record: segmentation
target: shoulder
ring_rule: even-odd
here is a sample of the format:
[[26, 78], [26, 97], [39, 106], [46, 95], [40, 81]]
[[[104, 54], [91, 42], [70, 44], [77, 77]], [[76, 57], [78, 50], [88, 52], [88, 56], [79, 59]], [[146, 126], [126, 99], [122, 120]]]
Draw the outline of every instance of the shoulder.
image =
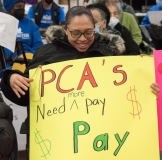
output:
[[133, 7], [132, 6], [127, 4], [127, 8], [131, 10], [133, 10]]
[[133, 15], [127, 12], [124, 12], [124, 16], [129, 17], [127, 18], [132, 18], [133, 16]]
[[64, 13], [64, 11], [62, 7], [59, 7], [59, 11], [60, 13]]
[[136, 21], [133, 15], [129, 13], [125, 12], [124, 13], [124, 19], [128, 22], [126, 23], [130, 22], [128, 23], [136, 22]]
[[38, 27], [37, 26], [31, 19], [25, 17], [19, 22], [24, 23], [28, 25], [30, 25], [34, 27]]
[[57, 9], [62, 8], [54, 2], [52, 2], [52, 7], [55, 9]]
[[30, 23], [31, 23], [32, 20], [26, 17], [23, 18], [23, 19], [18, 22], [23, 23], [27, 23], [25, 24]]
[[43, 55], [44, 56], [51, 54], [55, 54], [59, 47], [55, 42], [51, 43], [50, 43], [40, 46], [37, 50], [34, 55], [34, 57], [39, 57]]
[[162, 8], [157, 5], [155, 5], [151, 7], [150, 10], [151, 11], [155, 11], [162, 10]]
[[[19, 26], [24, 28], [25, 30], [30, 32], [32, 34], [38, 34], [39, 28], [31, 19], [25, 17], [24, 19], [23, 17], [23, 19], [19, 21]], [[36, 35], [34, 36], [38, 36], [40, 35]]]

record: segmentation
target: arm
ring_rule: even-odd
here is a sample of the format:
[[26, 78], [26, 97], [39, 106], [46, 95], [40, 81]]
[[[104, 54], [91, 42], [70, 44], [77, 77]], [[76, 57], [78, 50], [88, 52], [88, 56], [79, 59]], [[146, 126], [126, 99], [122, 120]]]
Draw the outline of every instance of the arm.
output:
[[129, 16], [130, 16], [128, 20], [129, 20], [129, 28], [127, 28], [127, 24], [125, 24], [125, 27], [129, 30], [131, 34], [133, 39], [137, 44], [138, 46], [142, 41], [142, 36], [141, 31], [134, 17], [132, 17], [134, 16], [130, 14]]
[[141, 24], [148, 27], [150, 26], [150, 23], [149, 18], [147, 13], [146, 15], [142, 20]]
[[[21, 79], [20, 81], [22, 81], [23, 77], [28, 78], [29, 74], [29, 70], [33, 68], [35, 68], [43, 63], [42, 61], [46, 60], [46, 59], [43, 55], [46, 51], [48, 54], [48, 52], [47, 48], [43, 49], [41, 49], [43, 46], [35, 52], [32, 60], [26, 69], [25, 74], [19, 71], [13, 70], [6, 70], [3, 74], [3, 76], [1, 82], [1, 89], [6, 98], [13, 102], [14, 103], [23, 106], [28, 106], [29, 104], [29, 91], [28, 89], [23, 91], [25, 94], [26, 95], [21, 95], [18, 97], [16, 94], [11, 86], [13, 86], [10, 83], [10, 79], [13, 74], [19, 75], [17, 80], [15, 81], [19, 81], [19, 78]], [[51, 57], [51, 53], [50, 56], [47, 58]], [[28, 88], [28, 84], [26, 87]], [[52, 50], [48, 51], [51, 52], [51, 51]], [[19, 98], [20, 96], [22, 97], [20, 98]], [[19, 86], [18, 88], [20, 89]], [[13, 85], [15, 85], [14, 83]]]
[[[1, 81], [1, 87], [2, 91], [6, 98], [7, 98], [12, 101], [12, 102], [22, 106], [26, 106], [29, 105], [29, 93], [28, 88], [27, 86], [26, 90], [22, 91], [24, 92], [22, 96], [21, 97], [20, 99], [15, 92], [14, 93], [15, 87], [13, 90], [12, 85], [15, 85], [12, 83], [10, 83], [10, 77], [13, 77], [11, 76], [16, 74], [17, 75], [25, 78], [25, 75], [19, 71], [6, 70], [3, 75], [3, 77]], [[17, 79], [13, 79], [18, 83], [19, 80]], [[17, 90], [21, 89], [17, 86], [16, 87], [17, 87]]]
[[32, 39], [31, 48], [33, 54], [38, 48], [39, 47], [43, 45], [43, 44], [40, 33], [38, 26], [32, 22], [31, 21], [31, 26], [32, 34], [31, 32], [32, 36]]
[[[150, 24], [152, 23], [150, 23], [148, 14], [148, 12], [142, 20], [141, 24], [147, 27], [150, 27]], [[149, 11], [156, 11], [157, 9], [156, 8], [156, 4], [155, 6], [151, 7]]]
[[59, 16], [58, 14], [59, 18], [58, 16], [59, 23], [66, 21], [65, 20], [65, 15], [64, 11], [62, 7], [60, 7]]
[[[6, 97], [7, 98], [12, 101], [12, 102], [22, 106], [28, 106], [29, 104], [29, 83], [32, 82], [32, 79], [29, 79], [29, 70], [37, 67], [40, 65], [42, 65], [57, 62], [62, 60], [59, 59], [60, 55], [58, 54], [55, 55], [54, 53], [56, 53], [56, 48], [53, 43], [50, 44], [44, 45], [38, 48], [36, 52], [35, 52], [32, 60], [27, 67], [24, 73], [14, 70], [6, 70], [3, 75], [3, 77], [1, 83], [1, 87], [2, 91]], [[56, 57], [57, 56], [59, 57]]]
[[133, 39], [130, 32], [129, 31], [126, 27], [122, 26], [120, 33], [121, 31], [121, 35], [125, 42], [126, 49], [126, 53], [124, 54], [129, 55], [139, 55], [140, 53], [140, 48], [139, 47]]
[[35, 16], [34, 11], [32, 5], [29, 10], [27, 15], [25, 16], [30, 19], [35, 23]]

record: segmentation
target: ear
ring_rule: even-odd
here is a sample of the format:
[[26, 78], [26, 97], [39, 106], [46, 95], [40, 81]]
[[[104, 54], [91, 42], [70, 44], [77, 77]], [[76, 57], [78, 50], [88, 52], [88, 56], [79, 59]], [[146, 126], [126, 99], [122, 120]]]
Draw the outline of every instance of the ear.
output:
[[104, 20], [103, 24], [103, 28], [106, 28], [107, 20]]
[[63, 29], [66, 35], [68, 35], [67, 30], [68, 29], [64, 26], [63, 25]]

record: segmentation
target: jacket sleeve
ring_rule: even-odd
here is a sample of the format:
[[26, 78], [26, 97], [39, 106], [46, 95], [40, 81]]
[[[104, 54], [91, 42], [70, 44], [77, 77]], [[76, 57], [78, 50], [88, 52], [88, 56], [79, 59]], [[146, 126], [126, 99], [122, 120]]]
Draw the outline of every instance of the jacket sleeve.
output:
[[13, 103], [17, 104], [21, 106], [28, 106], [29, 104], [29, 91], [27, 91], [25, 95], [21, 95], [21, 98], [18, 98], [11, 88], [9, 83], [10, 79], [10, 76], [15, 73], [25, 76], [24, 74], [19, 71], [6, 70], [3, 75], [3, 77], [1, 81], [1, 89], [6, 98], [13, 102]]
[[127, 5], [126, 9], [123, 11], [126, 12], [131, 13], [134, 17], [136, 19], [137, 23], [139, 23], [138, 19], [135, 14], [135, 12], [132, 6], [128, 5]]
[[32, 40], [31, 49], [33, 54], [38, 48], [39, 47], [43, 45], [43, 44], [40, 33], [38, 26], [36, 24], [35, 25], [33, 21], [31, 21], [31, 25], [32, 33], [31, 32], [32, 36]]
[[150, 26], [150, 23], [149, 18], [147, 13], [146, 15], [142, 20], [141, 24], [148, 27]]
[[[129, 28], [127, 28], [131, 33], [133, 40], [139, 45], [142, 41], [142, 36], [141, 31], [134, 17], [132, 17], [134, 16], [130, 14], [129, 17], [129, 19], [127, 19], [129, 22]], [[127, 25], [124, 26], [127, 27]], [[127, 23], [126, 21], [125, 23]]]
[[126, 49], [126, 55], [139, 55], [140, 53], [140, 49], [136, 42], [133, 40], [131, 34], [127, 28], [123, 26], [124, 37]]

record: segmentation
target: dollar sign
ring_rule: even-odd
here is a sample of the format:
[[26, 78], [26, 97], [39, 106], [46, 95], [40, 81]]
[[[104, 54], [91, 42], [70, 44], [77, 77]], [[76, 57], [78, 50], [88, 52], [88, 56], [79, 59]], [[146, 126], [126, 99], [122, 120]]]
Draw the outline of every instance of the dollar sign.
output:
[[[45, 159], [47, 155], [50, 155], [51, 146], [51, 142], [48, 140], [43, 140], [40, 134], [39, 133], [41, 132], [36, 129], [35, 138], [36, 145], [37, 143], [40, 147], [43, 154], [44, 155], [40, 157], [45, 157]], [[46, 143], [49, 143], [49, 147], [48, 149]]]
[[132, 90], [130, 86], [130, 90], [127, 95], [127, 99], [132, 102], [132, 106], [133, 112], [131, 113], [130, 111], [130, 114], [134, 115], [133, 116], [134, 119], [136, 115], [137, 116], [138, 116], [140, 120], [140, 114], [142, 110], [142, 108], [140, 104], [136, 99], [136, 94], [137, 90], [135, 89], [135, 85], [133, 89]]

